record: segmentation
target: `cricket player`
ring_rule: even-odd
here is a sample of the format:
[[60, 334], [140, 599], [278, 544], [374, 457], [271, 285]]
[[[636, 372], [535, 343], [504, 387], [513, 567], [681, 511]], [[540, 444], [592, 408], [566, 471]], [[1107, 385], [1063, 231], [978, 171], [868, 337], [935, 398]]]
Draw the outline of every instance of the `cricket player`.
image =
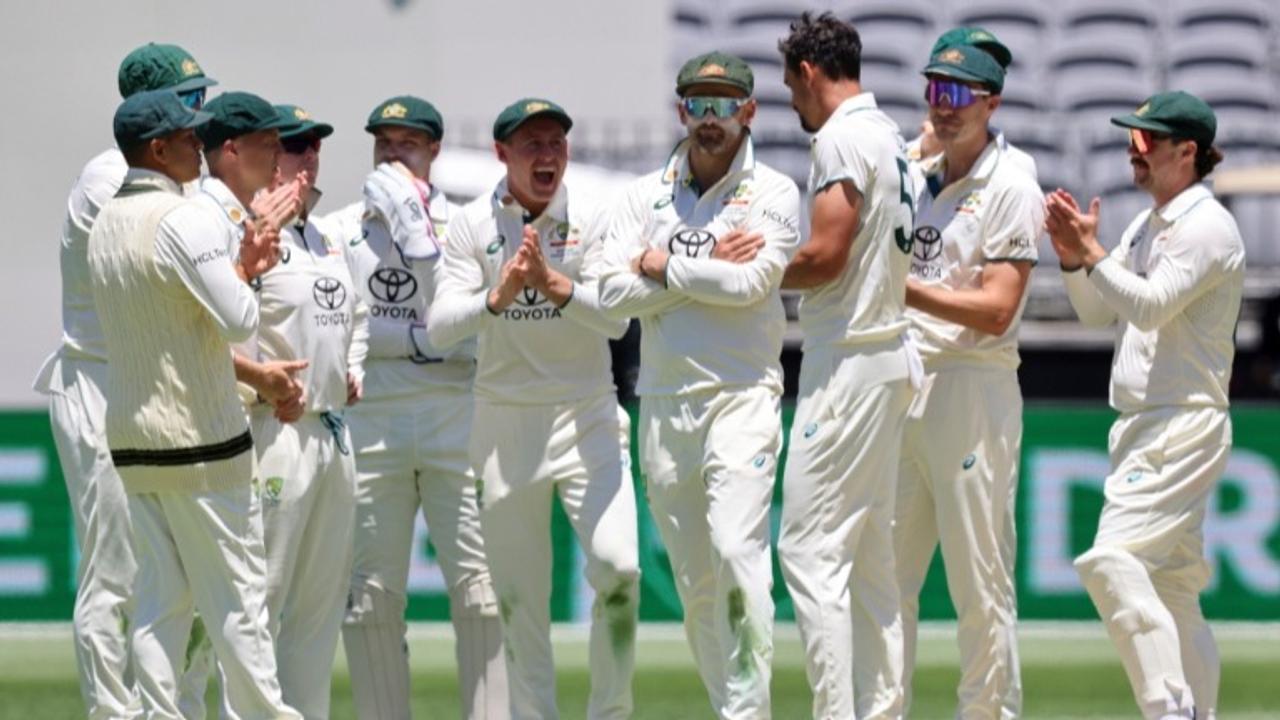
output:
[[591, 687], [587, 718], [627, 718], [631, 712], [639, 572], [634, 493], [630, 477], [623, 470], [625, 417], [615, 398], [607, 339], [622, 336], [627, 323], [604, 316], [597, 289], [602, 234], [592, 209], [561, 184], [569, 155], [567, 134], [573, 123], [563, 108], [548, 100], [526, 98], [502, 110], [493, 127], [496, 152], [508, 171], [493, 193], [470, 202], [450, 224], [441, 275], [428, 325], [432, 346], [446, 349], [473, 336], [479, 336], [474, 418], [468, 450], [476, 473], [486, 549], [501, 609], [514, 719], [558, 718], [549, 625], [551, 582], [551, 502], [557, 495], [585, 553], [587, 581], [595, 591], [589, 646]]
[[856, 29], [827, 13], [815, 18], [805, 13], [779, 45], [785, 60], [784, 77], [803, 127], [812, 133], [811, 232], [784, 273], [783, 287], [804, 290], [798, 317], [805, 334], [799, 393], [785, 472], [779, 558], [793, 601], [806, 657], [815, 718], [901, 717], [902, 634], [891, 530], [896, 476], [906, 411], [920, 374], [919, 359], [906, 339], [905, 289], [912, 249], [913, 192], [903, 142], [896, 126], [859, 82], [861, 42]]
[[509, 699], [497, 600], [490, 579], [476, 498], [476, 483], [466, 451], [471, 424], [475, 362], [474, 341], [441, 351], [427, 339], [426, 324], [431, 312], [445, 227], [458, 212], [429, 180], [443, 134], [443, 120], [433, 104], [413, 96], [395, 96], [375, 106], [364, 129], [374, 136], [374, 169], [364, 184], [364, 199], [324, 220], [336, 227], [326, 232], [339, 238], [362, 302], [369, 308], [369, 338], [362, 401], [347, 414], [357, 466], [354, 559], [347, 612], [342, 631], [357, 711], [361, 718], [409, 718], [410, 697], [405, 615], [410, 554], [416, 516], [421, 507], [448, 591], [450, 616], [455, 632], [460, 695], [465, 716], [473, 720], [508, 718]]
[[283, 698], [307, 718], [328, 718], [333, 661], [346, 604], [353, 541], [355, 464], [342, 412], [359, 399], [359, 384], [367, 339], [365, 312], [336, 238], [328, 237], [308, 219], [319, 193], [312, 185], [318, 174], [320, 144], [334, 130], [330, 124], [317, 122], [302, 108], [292, 105], [275, 106], [283, 121], [294, 124], [282, 131], [277, 186], [302, 178], [309, 197], [297, 218], [281, 232], [281, 261], [255, 281], [260, 317], [258, 331], [243, 350], [256, 362], [306, 360], [310, 363], [297, 377], [304, 391], [296, 400], [297, 407], [255, 403], [250, 410], [261, 488], [267, 571], [267, 604]]
[[1111, 405], [1120, 413], [1109, 435], [1112, 472], [1106, 479], [1104, 505], [1093, 547], [1075, 560], [1076, 567], [1117, 648], [1144, 718], [1214, 718], [1220, 675], [1218, 648], [1198, 602], [1211, 574], [1202, 549], [1205, 509], [1227, 464], [1232, 440], [1228, 395], [1244, 272], [1244, 248], [1235, 220], [1202, 182], [1223, 157], [1214, 145], [1216, 118], [1208, 104], [1190, 94], [1175, 91], [1155, 94], [1132, 113], [1111, 119], [1130, 133], [1129, 155], [1136, 185], [1152, 196], [1153, 206], [1134, 218], [1111, 253], [1104, 250], [1096, 235], [1100, 203], [1095, 197], [1086, 212], [1062, 189], [1047, 196], [1047, 225], [1072, 303], [1083, 323], [1095, 326], [1118, 325], [1110, 392]]
[[[136, 565], [129, 542], [129, 516], [125, 492], [107, 451], [104, 426], [107, 365], [105, 342], [90, 288], [87, 261], [87, 241], [98, 212], [119, 190], [128, 168], [120, 148], [113, 147], [92, 158], [82, 170], [68, 198], [61, 245], [63, 335], [60, 348], [45, 362], [35, 382], [35, 390], [49, 396], [52, 429], [71, 503], [79, 554], [73, 628], [78, 674], [87, 716], [92, 719], [130, 717], [136, 710], [137, 696], [127, 679], [129, 608]], [[215, 85], [189, 53], [178, 46], [149, 43], [129, 52], [119, 67], [118, 86], [123, 99], [143, 91], [167, 88], [174, 90], [188, 107], [198, 110], [202, 106], [207, 87]], [[203, 680], [208, 674], [209, 651], [197, 652], [204, 632], [199, 624], [193, 631], [194, 684], [182, 683], [182, 708], [185, 717], [204, 717]]]
[[988, 53], [972, 45], [952, 45], [934, 53], [924, 70], [929, 116], [943, 152], [911, 166], [919, 178], [912, 257], [906, 293], [912, 340], [922, 356], [926, 376], [908, 414], [898, 477], [894, 535], [904, 637], [904, 690], [909, 711], [921, 590], [935, 549], [941, 541], [948, 587], [957, 613], [962, 666], [957, 717], [999, 719], [1022, 715], [1016, 649], [1016, 599], [1013, 577], [1016, 546], [1014, 515], [1022, 424], [1022, 402], [1017, 375], [1017, 334], [1030, 272], [1037, 259], [1036, 241], [1043, 227], [1043, 201], [1039, 186], [991, 128], [990, 120], [999, 106], [1006, 72]]
[[182, 196], [182, 185], [199, 176], [201, 142], [192, 129], [210, 123], [212, 115], [189, 110], [171, 89], [134, 94], [119, 107], [113, 121], [114, 135], [130, 167], [121, 188], [99, 213], [88, 241], [89, 275], [109, 358], [105, 423], [109, 451], [128, 495], [137, 583], [131, 642], [137, 681], [146, 717], [178, 718], [177, 687], [195, 609], [204, 617], [220, 664], [227, 715], [243, 718], [301, 718], [281, 697], [265, 606], [261, 517], [253, 484], [252, 438], [237, 396], [229, 342], [245, 340], [257, 327], [257, 304], [246, 282], [270, 268], [277, 258], [277, 237], [247, 225], [234, 265], [219, 225], [203, 206]]
[[[307, 179], [298, 177], [268, 193], [260, 193], [270, 185], [276, 173], [280, 152], [279, 133], [281, 128], [298, 125], [294, 118], [282, 118], [270, 103], [253, 93], [227, 92], [210, 101], [206, 108], [214, 117], [198, 131], [203, 143], [209, 174], [201, 179], [193, 197], [207, 209], [220, 226], [228, 251], [233, 257], [242, 240], [246, 222], [254, 223], [256, 230], [278, 236], [282, 227], [301, 209], [301, 186]], [[251, 359], [258, 354], [250, 347], [244, 352], [236, 352], [234, 360], [237, 379], [243, 383], [242, 396], [250, 401], [257, 397], [277, 407], [292, 408], [287, 417], [292, 421], [301, 409], [302, 385], [295, 376], [307, 366], [307, 359], [265, 359], [260, 362]]]
[[[950, 47], [967, 45], [976, 47], [991, 56], [1006, 73], [1013, 60], [1012, 52], [991, 32], [981, 27], [973, 26], [960, 26], [947, 31], [939, 36], [930, 52], [930, 58]], [[942, 152], [942, 146], [930, 121], [926, 116], [920, 136], [908, 144], [908, 158], [913, 161], [922, 161]], [[1037, 167], [1034, 158], [1008, 141], [1004, 133], [993, 125], [989, 125], [989, 131], [1007, 158], [1034, 179], [1038, 176]]]
[[755, 112], [753, 71], [741, 58], [714, 51], [687, 61], [677, 75], [678, 114], [689, 135], [675, 149], [665, 167], [634, 182], [612, 220], [606, 243], [606, 266], [600, 282], [602, 307], [614, 317], [639, 317], [642, 329], [640, 378], [642, 460], [652, 512], [668, 552], [684, 610], [686, 632], [714, 710], [720, 718], [769, 718], [773, 613], [769, 518], [782, 435], [780, 412], [782, 373], [779, 360], [786, 323], [779, 290], [784, 270], [798, 242], [799, 192], [793, 181], [756, 160], [749, 128]]

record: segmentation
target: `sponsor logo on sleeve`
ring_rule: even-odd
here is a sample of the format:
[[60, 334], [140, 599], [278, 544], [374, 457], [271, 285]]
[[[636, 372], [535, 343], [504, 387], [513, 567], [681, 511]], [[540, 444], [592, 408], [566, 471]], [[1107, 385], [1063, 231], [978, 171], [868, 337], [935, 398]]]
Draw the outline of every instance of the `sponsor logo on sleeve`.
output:
[[765, 208], [762, 212], [763, 217], [776, 223], [791, 232], [797, 232], [797, 226], [795, 218], [788, 217], [777, 211], [771, 208]]

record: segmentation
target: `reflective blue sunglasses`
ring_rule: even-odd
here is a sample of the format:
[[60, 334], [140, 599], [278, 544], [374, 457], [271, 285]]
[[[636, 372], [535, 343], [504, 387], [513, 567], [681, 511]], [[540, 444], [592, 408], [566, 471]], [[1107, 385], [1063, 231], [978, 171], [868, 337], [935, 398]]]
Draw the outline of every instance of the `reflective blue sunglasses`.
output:
[[709, 112], [721, 119], [727, 119], [736, 114], [748, 100], [743, 98], [717, 97], [695, 97], [682, 98], [682, 106], [689, 115], [694, 118], [702, 118]]
[[186, 107], [192, 110], [198, 110], [202, 109], [206, 95], [206, 88], [198, 88], [198, 89], [181, 93], [179, 94], [179, 98]]

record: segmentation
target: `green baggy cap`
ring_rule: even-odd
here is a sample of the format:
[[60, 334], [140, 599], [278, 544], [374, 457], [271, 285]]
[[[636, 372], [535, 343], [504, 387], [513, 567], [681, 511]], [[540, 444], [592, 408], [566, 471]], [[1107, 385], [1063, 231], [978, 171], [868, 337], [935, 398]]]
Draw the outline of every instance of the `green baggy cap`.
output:
[[1210, 106], [1198, 97], [1182, 91], [1171, 91], [1156, 94], [1147, 99], [1139, 108], [1132, 113], [1111, 118], [1112, 124], [1122, 127], [1143, 129], [1194, 140], [1202, 147], [1211, 146], [1216, 136], [1216, 116]]
[[205, 112], [192, 110], [182, 103], [176, 92], [171, 89], [159, 89], [135, 93], [126, 98], [117, 109], [113, 118], [113, 133], [119, 147], [127, 149], [147, 140], [168, 135], [180, 130], [202, 126], [212, 120], [212, 115]]
[[750, 96], [754, 89], [754, 76], [750, 67], [742, 58], [718, 51], [713, 51], [688, 60], [681, 68], [677, 76], [676, 91], [678, 95], [683, 95], [687, 88], [700, 84], [720, 84], [738, 89]]
[[401, 126], [425, 131], [438, 141], [443, 138], [443, 119], [438, 110], [429, 101], [410, 95], [401, 95], [384, 101], [374, 108], [368, 118], [365, 130], [371, 133], [379, 126]]
[[965, 81], [981, 83], [998, 94], [1002, 91], [1005, 74], [999, 63], [988, 53], [974, 46], [963, 45], [945, 48], [933, 56], [921, 74], [943, 76]]
[[989, 54], [1006, 70], [1012, 61], [1012, 54], [1008, 47], [999, 41], [994, 34], [983, 28], [975, 26], [962, 26], [947, 31], [938, 38], [930, 52], [931, 56], [936, 55], [941, 51], [950, 47], [969, 45], [975, 46]]
[[281, 133], [282, 139], [309, 134], [319, 138], [326, 138], [334, 132], [333, 126], [327, 123], [315, 122], [309, 112], [297, 105], [279, 104], [274, 107], [283, 122], [296, 123], [296, 127], [290, 127], [282, 128]]
[[121, 96], [125, 98], [142, 91], [168, 88], [180, 93], [216, 85], [217, 81], [206, 76], [200, 66], [186, 50], [176, 45], [149, 43], [135, 49], [124, 58], [118, 70], [118, 88]]
[[217, 148], [227, 140], [261, 130], [278, 129], [282, 131], [292, 130], [300, 123], [295, 119], [282, 117], [271, 104], [264, 99], [252, 93], [235, 91], [224, 93], [205, 104], [204, 108], [213, 118], [198, 131], [202, 141], [207, 148]]
[[526, 122], [534, 118], [545, 116], [554, 118], [564, 129], [567, 134], [572, 127], [573, 121], [564, 109], [552, 101], [539, 98], [523, 98], [506, 107], [498, 116], [493, 127], [493, 136], [496, 141], [504, 141], [517, 129]]

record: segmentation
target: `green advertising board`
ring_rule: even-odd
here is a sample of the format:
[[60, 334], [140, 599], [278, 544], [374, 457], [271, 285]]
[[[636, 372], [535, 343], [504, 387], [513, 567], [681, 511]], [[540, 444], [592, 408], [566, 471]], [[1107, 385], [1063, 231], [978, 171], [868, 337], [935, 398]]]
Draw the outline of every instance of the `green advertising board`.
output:
[[[1019, 539], [1017, 574], [1020, 616], [1030, 619], [1096, 618], [1071, 565], [1072, 559], [1090, 545], [1102, 503], [1102, 483], [1109, 467], [1105, 444], [1114, 413], [1102, 406], [1030, 405], [1026, 410], [1017, 516]], [[0, 621], [69, 620], [73, 608], [77, 559], [70, 510], [46, 414], [39, 411], [0, 412]], [[1205, 547], [1215, 573], [1204, 597], [1205, 614], [1214, 619], [1280, 620], [1280, 407], [1241, 407], [1232, 411], [1235, 442], [1230, 463], [1205, 516]], [[653, 621], [679, 620], [680, 609], [665, 551], [645, 505], [643, 478], [636, 477], [642, 575], [641, 618]], [[589, 618], [591, 594], [582, 577], [583, 558], [565, 517], [557, 508], [553, 521], [554, 571], [552, 614], [556, 620], [569, 621]], [[410, 566], [410, 617], [422, 620], [446, 619], [448, 604], [443, 578], [429, 543], [429, 530], [419, 517]], [[920, 600], [923, 618], [953, 618], [941, 564], [936, 557]], [[780, 620], [791, 619], [793, 611], [775, 560], [774, 592]], [[781, 485], [779, 481], [772, 516], [775, 540], [780, 515]], [[784, 410], [784, 425], [790, 426], [790, 410]]]

